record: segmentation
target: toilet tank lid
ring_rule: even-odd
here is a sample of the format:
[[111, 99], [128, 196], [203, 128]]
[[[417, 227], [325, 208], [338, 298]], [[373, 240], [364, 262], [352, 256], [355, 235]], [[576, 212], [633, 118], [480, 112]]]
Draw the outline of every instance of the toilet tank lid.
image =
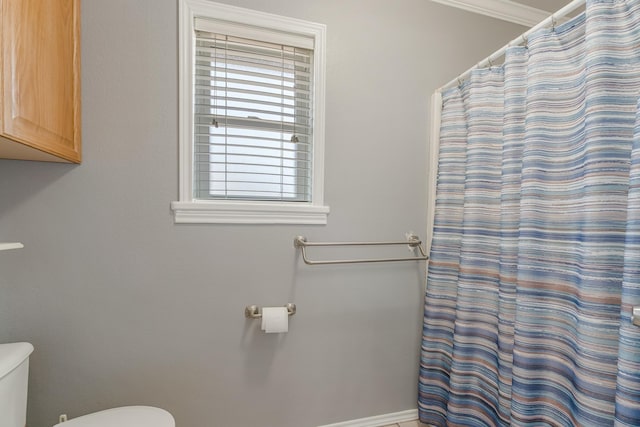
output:
[[2, 378], [12, 371], [24, 361], [27, 359], [34, 349], [32, 344], [25, 342], [19, 342], [17, 343], [12, 343], [0, 344], [0, 378]]
[[174, 427], [175, 423], [174, 419], [170, 413], [162, 409], [148, 406], [128, 406], [105, 410], [71, 419], [53, 427]]

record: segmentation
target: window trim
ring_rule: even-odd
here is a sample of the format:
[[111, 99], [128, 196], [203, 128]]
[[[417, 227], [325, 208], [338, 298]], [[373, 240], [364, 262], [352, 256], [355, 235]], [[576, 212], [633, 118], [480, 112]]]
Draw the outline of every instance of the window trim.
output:
[[[330, 207], [324, 205], [324, 161], [325, 115], [326, 25], [203, 0], [179, 0], [179, 200], [171, 203], [175, 223], [271, 224], [326, 224]], [[239, 28], [246, 26], [281, 33], [306, 36], [314, 39], [314, 101], [312, 157], [313, 161], [311, 202], [288, 202], [217, 200], [201, 200], [193, 198], [193, 68], [195, 51], [194, 30], [194, 19], [199, 16], [225, 21]]]

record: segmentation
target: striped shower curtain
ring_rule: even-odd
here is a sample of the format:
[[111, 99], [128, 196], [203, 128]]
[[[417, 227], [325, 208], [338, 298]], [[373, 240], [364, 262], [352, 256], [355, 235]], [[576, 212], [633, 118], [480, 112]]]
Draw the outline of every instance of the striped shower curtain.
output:
[[640, 0], [587, 0], [585, 12], [567, 23], [531, 34], [527, 46], [508, 49], [503, 66], [474, 71], [468, 82], [443, 93], [443, 102], [434, 233], [428, 274], [419, 383], [420, 421], [432, 426], [640, 426], [640, 328], [630, 325], [631, 306], [640, 306], [640, 117], [637, 113], [640, 94]]

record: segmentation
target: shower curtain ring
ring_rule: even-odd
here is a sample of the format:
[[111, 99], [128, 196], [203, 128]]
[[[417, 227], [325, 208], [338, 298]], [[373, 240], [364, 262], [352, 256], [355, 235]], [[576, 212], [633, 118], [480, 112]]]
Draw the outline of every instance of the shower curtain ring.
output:
[[552, 31], [554, 31], [555, 33], [556, 25], [556, 19], [554, 15], [551, 16], [552, 26]]

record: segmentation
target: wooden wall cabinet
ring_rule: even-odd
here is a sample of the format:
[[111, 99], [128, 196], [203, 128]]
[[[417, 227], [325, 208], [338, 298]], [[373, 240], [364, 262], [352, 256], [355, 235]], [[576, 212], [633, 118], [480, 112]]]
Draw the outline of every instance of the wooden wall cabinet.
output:
[[80, 0], [0, 0], [0, 158], [77, 163], [81, 162], [80, 46]]

